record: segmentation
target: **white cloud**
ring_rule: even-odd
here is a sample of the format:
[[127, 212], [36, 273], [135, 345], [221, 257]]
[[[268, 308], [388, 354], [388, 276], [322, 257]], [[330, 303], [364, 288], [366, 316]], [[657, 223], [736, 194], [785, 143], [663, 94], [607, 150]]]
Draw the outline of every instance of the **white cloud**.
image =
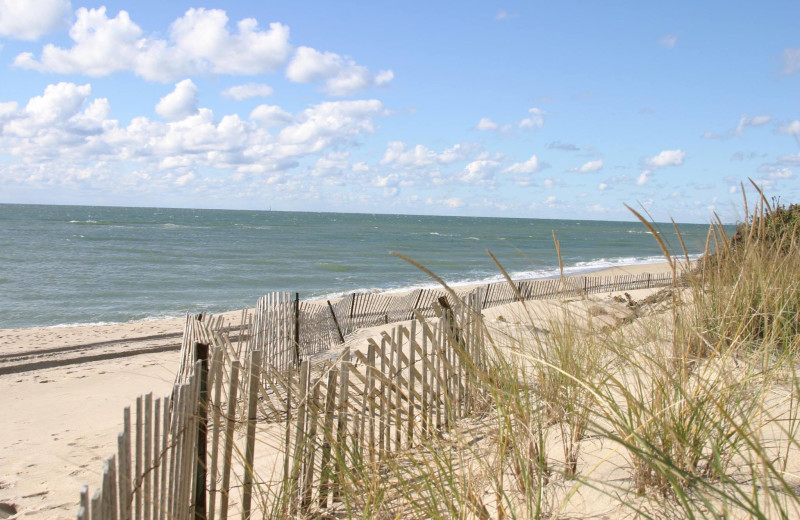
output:
[[464, 206], [464, 203], [462, 199], [457, 197], [449, 197], [451, 198], [440, 199], [439, 203], [449, 208], [454, 209]]
[[708, 140], [719, 139], [726, 139], [735, 136], [742, 136], [745, 128], [762, 126], [768, 123], [772, 120], [772, 116], [768, 115], [761, 115], [749, 116], [745, 114], [741, 116], [735, 128], [732, 129], [722, 134], [709, 131], [704, 133], [701, 137]]
[[677, 43], [677, 36], [673, 34], [668, 34], [663, 36], [663, 37], [659, 39], [659, 44], [663, 47], [671, 49], [675, 47]]
[[526, 161], [519, 163], [514, 163], [507, 167], [503, 171], [504, 173], [519, 174], [531, 174], [536, 172], [540, 170], [541, 166], [535, 153], [531, 158]]
[[406, 144], [401, 141], [392, 141], [387, 144], [387, 148], [380, 162], [380, 164], [404, 168], [420, 168], [436, 164], [448, 164], [465, 159], [476, 147], [471, 144], [457, 144], [450, 148], [438, 153], [422, 145], [417, 145], [412, 148], [408, 149]]
[[597, 160], [587, 162], [578, 168], [578, 171], [582, 173], [586, 173], [598, 171], [603, 168], [603, 162], [602, 158]]
[[530, 116], [524, 119], [519, 123], [519, 127], [525, 129], [541, 128], [544, 124], [544, 116], [548, 113], [543, 110], [535, 107], [529, 109]]
[[399, 176], [396, 174], [391, 174], [384, 176], [376, 176], [372, 181], [372, 186], [379, 187], [389, 187], [396, 186], [399, 180]]
[[227, 88], [221, 93], [223, 97], [231, 98], [239, 101], [257, 97], [268, 97], [272, 95], [274, 91], [271, 86], [264, 84], [248, 83], [246, 84], [238, 85]]
[[418, 145], [407, 151], [406, 146], [402, 141], [392, 141], [387, 144], [387, 149], [379, 164], [395, 164], [401, 167], [423, 167], [434, 163], [437, 159], [437, 154], [433, 151], [422, 145]]
[[346, 171], [350, 169], [349, 156], [349, 150], [337, 152], [331, 152], [319, 158], [313, 166], [312, 171], [315, 176], [325, 176], [329, 183], [341, 182], [339, 178]]
[[498, 130], [499, 125], [490, 118], [486, 117], [480, 119], [475, 128], [477, 130]]
[[671, 166], [679, 166], [683, 164], [686, 153], [678, 148], [677, 150], [664, 150], [657, 155], [646, 159], [645, 163], [652, 169], [656, 169]]
[[193, 62], [204, 64], [213, 72], [222, 74], [245, 75], [252, 75], [276, 70], [286, 61], [291, 50], [289, 43], [289, 28], [279, 23], [271, 23], [269, 30], [260, 31], [256, 20], [252, 18], [243, 19], [237, 23], [238, 33], [231, 33], [227, 27], [228, 18], [224, 10], [196, 8], [189, 10], [172, 24], [171, 37], [175, 42], [177, 50], [188, 55]]
[[282, 126], [292, 121], [292, 115], [276, 105], [261, 104], [253, 109], [249, 116], [250, 119], [258, 121], [264, 126], [268, 128]]
[[79, 8], [76, 13], [77, 19], [69, 31], [74, 46], [67, 49], [48, 44], [43, 49], [39, 61], [30, 53], [21, 53], [14, 61], [15, 66], [39, 71], [96, 76], [103, 76], [127, 69], [146, 79], [163, 82], [173, 81], [181, 76], [206, 73], [252, 75], [275, 71], [285, 62], [291, 51], [289, 41], [289, 27], [273, 22], [268, 30], [259, 30], [255, 19], [249, 18], [239, 21], [236, 33], [228, 31], [226, 11], [214, 9], [190, 9], [170, 26], [170, 40], [145, 37], [141, 28], [131, 20], [129, 14], [123, 10], [113, 18], [108, 18], [105, 6], [97, 9]]
[[737, 126], [735, 130], [736, 135], [742, 135], [744, 128], [749, 127], [756, 127], [761, 126], [771, 121], [772, 117], [769, 115], [760, 115], [752, 116], [742, 115]]
[[323, 91], [333, 96], [348, 96], [372, 86], [383, 86], [392, 80], [394, 75], [391, 70], [380, 71], [376, 76], [365, 67], [357, 64], [351, 59], [331, 52], [321, 52], [310, 47], [300, 46], [286, 69], [286, 77], [294, 82], [301, 83], [318, 82], [325, 81]]
[[769, 164], [765, 164], [758, 168], [759, 173], [765, 174], [764, 178], [772, 181], [790, 179], [794, 177], [794, 172], [790, 168]]
[[189, 172], [175, 179], [174, 184], [177, 186], [184, 186], [194, 180], [196, 176], [194, 172]]
[[88, 84], [80, 86], [70, 83], [61, 83], [54, 85], [48, 85], [43, 95], [31, 98], [22, 112], [3, 127], [3, 132], [20, 137], [30, 137], [42, 132], [47, 133], [70, 123], [78, 114], [91, 93], [91, 86]]
[[371, 169], [369, 165], [364, 162], [357, 162], [352, 165], [352, 171], [355, 173], [362, 173], [369, 172]]
[[600, 183], [597, 188], [600, 191], [604, 191], [608, 189], [609, 185], [606, 183]]
[[782, 57], [783, 65], [782, 72], [785, 74], [790, 75], [800, 70], [800, 48], [785, 48]]
[[783, 134], [792, 135], [800, 135], [800, 120], [795, 120], [785, 125], [780, 126], [778, 131]]
[[777, 162], [782, 165], [796, 166], [800, 166], [800, 153], [797, 154], [780, 156], [779, 155]]
[[155, 108], [156, 113], [171, 121], [180, 120], [198, 112], [197, 100], [198, 90], [194, 83], [190, 79], [186, 79], [176, 84], [172, 92], [161, 98]]
[[486, 153], [484, 156], [467, 164], [459, 178], [460, 181], [471, 184], [481, 184], [488, 183], [492, 181], [495, 173], [501, 165], [499, 161], [488, 157]]
[[480, 147], [477, 143], [459, 143], [441, 152], [437, 158], [439, 163], [446, 164], [450, 164], [456, 162], [465, 160]]
[[636, 181], [636, 185], [638, 186], [642, 186], [646, 184], [652, 172], [649, 170], [644, 170], [639, 176]]
[[[42, 95], [33, 97], [22, 110], [14, 102], [0, 105], [0, 147], [5, 155], [16, 159], [8, 169], [7, 182], [59, 183], [79, 178], [87, 163], [105, 165], [103, 171], [120, 172], [109, 177], [120, 181], [97, 184], [98, 188], [117, 190], [128, 182], [137, 185], [146, 183], [146, 189], [154, 190], [161, 186], [175, 186], [175, 181], [185, 174], [202, 169], [216, 169], [239, 182], [245, 182], [255, 174], [259, 174], [258, 181], [291, 186], [299, 193], [305, 193], [303, 184], [309, 170], [296, 169], [293, 177], [281, 174], [285, 169], [297, 167], [303, 158], [328, 156], [318, 166], [331, 165], [336, 153], [355, 142], [359, 136], [374, 131], [373, 119], [386, 113], [380, 101], [331, 102], [312, 106], [294, 116], [277, 107], [270, 112], [289, 119], [288, 124], [278, 135], [272, 135], [259, 120], [242, 120], [235, 113], [217, 118], [209, 108], [200, 108], [183, 119], [166, 122], [142, 117], [134, 117], [126, 127], [108, 117], [112, 109], [106, 98], [91, 99], [91, 86], [62, 83], [48, 86]], [[193, 95], [180, 96], [181, 89], [177, 87], [174, 102], [163, 101], [161, 112], [171, 117], [183, 116], [192, 105]], [[127, 175], [131, 165], [137, 165], [137, 171], [145, 171], [150, 177]], [[191, 182], [193, 188], [212, 177], [221, 180], [226, 176], [199, 177]], [[39, 180], [25, 181], [33, 176]]]
[[71, 12], [71, 5], [69, 0], [0, 0], [0, 36], [23, 40], [35, 40], [47, 33], [68, 25]]
[[0, 122], [4, 119], [12, 117], [18, 110], [18, 106], [17, 102], [12, 101], [10, 102], [0, 102]]
[[305, 110], [297, 115], [295, 123], [282, 129], [279, 136], [283, 154], [292, 155], [317, 152], [333, 144], [345, 142], [348, 138], [361, 133], [374, 133], [373, 117], [387, 114], [381, 102], [374, 100], [367, 100], [328, 102], [322, 103]]

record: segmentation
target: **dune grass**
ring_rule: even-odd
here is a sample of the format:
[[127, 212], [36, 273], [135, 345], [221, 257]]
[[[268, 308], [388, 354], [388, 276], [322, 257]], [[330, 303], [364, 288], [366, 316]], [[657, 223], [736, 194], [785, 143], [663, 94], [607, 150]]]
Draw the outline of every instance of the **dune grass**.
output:
[[516, 317], [482, 322], [489, 364], [471, 374], [482, 390], [480, 411], [447, 432], [416, 440], [414, 448], [371, 463], [357, 445], [339, 446], [333, 461], [342, 479], [340, 509], [330, 513], [344, 517], [387, 518], [786, 518], [800, 517], [800, 376], [796, 357], [800, 348], [800, 207], [770, 204], [761, 196], [733, 237], [727, 237], [719, 221], [709, 227], [709, 251], [694, 268], [674, 261], [686, 251], [669, 251], [653, 227], [642, 219], [660, 243], [677, 276], [674, 286], [651, 304], [639, 302], [636, 319], [618, 320], [612, 327], [587, 310], [587, 300], [562, 301], [537, 311], [528, 303], [519, 304]]

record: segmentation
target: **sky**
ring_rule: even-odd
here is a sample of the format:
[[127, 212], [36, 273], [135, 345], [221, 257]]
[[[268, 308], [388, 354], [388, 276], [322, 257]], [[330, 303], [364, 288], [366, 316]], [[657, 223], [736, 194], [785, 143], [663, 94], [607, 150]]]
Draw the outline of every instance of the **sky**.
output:
[[0, 0], [0, 202], [553, 218], [632, 220], [627, 204], [660, 220], [707, 223], [716, 212], [727, 223], [743, 218], [741, 186], [755, 181], [769, 198], [800, 202], [800, 5], [799, 1], [541, 2], [298, 2], [140, 1]]

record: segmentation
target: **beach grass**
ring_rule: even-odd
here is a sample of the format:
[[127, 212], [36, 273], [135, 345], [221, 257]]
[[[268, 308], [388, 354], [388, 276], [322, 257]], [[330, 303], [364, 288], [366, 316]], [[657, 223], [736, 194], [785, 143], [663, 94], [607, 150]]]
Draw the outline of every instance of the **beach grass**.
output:
[[[800, 207], [769, 204], [759, 192], [759, 200], [733, 237], [727, 237], [719, 221], [709, 227], [709, 249], [697, 265], [676, 262], [682, 251], [671, 251], [661, 242], [675, 275], [675, 285], [640, 303], [629, 298], [630, 316], [611, 325], [579, 298], [544, 306], [519, 303], [514, 316], [482, 321], [490, 362], [471, 366], [481, 402], [475, 413], [446, 432], [417, 440], [415, 446], [376, 463], [368, 460], [357, 445], [340, 447], [335, 462], [340, 477], [341, 509], [333, 515], [368, 518], [796, 518], [800, 513], [800, 439], [800, 376], [797, 363], [800, 338]], [[660, 242], [657, 231], [642, 218], [645, 225]]]

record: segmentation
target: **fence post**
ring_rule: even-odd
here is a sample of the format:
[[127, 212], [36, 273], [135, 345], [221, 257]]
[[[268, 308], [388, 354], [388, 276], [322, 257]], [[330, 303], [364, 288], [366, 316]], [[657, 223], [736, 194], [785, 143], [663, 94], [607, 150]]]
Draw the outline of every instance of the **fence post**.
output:
[[340, 327], [332, 305], [328, 299], [327, 303], [339, 336], [341, 343], [344, 343], [344, 338]]
[[200, 368], [199, 395], [196, 412], [198, 417], [198, 434], [196, 467], [195, 494], [193, 506], [195, 520], [203, 520], [207, 519], [206, 496], [207, 464], [208, 398], [209, 344], [196, 342], [195, 347], [196, 360], [201, 362]]
[[301, 362], [300, 355], [300, 332], [299, 309], [299, 292], [295, 292], [294, 311], [294, 338], [295, 356], [295, 360], [296, 366], [299, 366]]
[[253, 465], [254, 461], [255, 435], [257, 412], [258, 389], [260, 378], [261, 350], [252, 350], [251, 355], [249, 373], [247, 413], [247, 433], [245, 451], [245, 462], [243, 483], [242, 490], [242, 520], [249, 520], [251, 516], [252, 489], [254, 480], [254, 470]]

